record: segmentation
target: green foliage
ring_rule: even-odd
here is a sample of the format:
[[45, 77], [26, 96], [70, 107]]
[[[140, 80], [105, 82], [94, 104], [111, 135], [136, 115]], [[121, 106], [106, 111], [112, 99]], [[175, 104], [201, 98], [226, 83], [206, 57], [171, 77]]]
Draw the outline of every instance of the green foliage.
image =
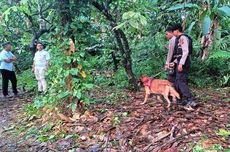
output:
[[228, 130], [223, 129], [219, 129], [216, 133], [217, 135], [222, 136], [225, 138], [226, 138], [230, 137], [230, 131]]
[[219, 8], [218, 9], [219, 13], [220, 13], [229, 17], [230, 17], [230, 8], [227, 6], [223, 6]]
[[208, 152], [214, 150], [218, 152], [222, 152], [224, 150], [222, 146], [218, 144], [216, 144], [211, 147], [207, 149], [206, 149], [199, 145], [197, 145], [193, 148], [193, 152]]
[[174, 11], [179, 9], [192, 8], [199, 8], [199, 6], [195, 4], [191, 3], [188, 3], [184, 4], [177, 4], [174, 6], [172, 6], [166, 10], [170, 11]]
[[141, 27], [146, 25], [147, 24], [147, 20], [144, 16], [139, 13], [141, 12], [137, 12], [130, 11], [126, 12], [122, 15], [122, 19], [126, 22], [124, 22], [113, 28], [118, 29], [122, 27], [126, 24], [128, 24], [132, 26], [132, 27], [137, 29], [141, 29]]
[[19, 86], [24, 87], [22, 88], [28, 91], [35, 90], [35, 89], [37, 85], [37, 81], [36, 81], [34, 73], [33, 74], [31, 68], [28, 68], [30, 69], [24, 71], [17, 76], [18, 84]]

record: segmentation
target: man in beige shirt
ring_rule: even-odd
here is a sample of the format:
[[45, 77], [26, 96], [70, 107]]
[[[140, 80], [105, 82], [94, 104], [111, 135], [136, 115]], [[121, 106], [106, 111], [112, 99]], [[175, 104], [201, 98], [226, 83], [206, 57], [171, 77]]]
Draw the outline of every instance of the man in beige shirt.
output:
[[[174, 69], [175, 65], [174, 67], [175, 64], [173, 60], [173, 55], [175, 44], [176, 37], [173, 34], [171, 26], [170, 28], [169, 26], [166, 30], [166, 37], [169, 41], [169, 45], [167, 46], [168, 52], [166, 61], [165, 66], [165, 70], [169, 70], [170, 69], [174, 71], [175, 71], [175, 67]], [[168, 74], [168, 78], [167, 78], [170, 82], [174, 83], [175, 81], [175, 72], [170, 73], [169, 71]]]
[[182, 99], [180, 103], [181, 104], [185, 106], [186, 106], [194, 107], [198, 105], [193, 101], [192, 95], [189, 89], [187, 79], [188, 81], [188, 75], [190, 67], [191, 62], [190, 59], [190, 55], [192, 51], [192, 41], [189, 36], [183, 33], [182, 26], [179, 24], [175, 24], [177, 25], [172, 26], [173, 35], [176, 36], [174, 51], [173, 56], [173, 60], [176, 59], [176, 78], [175, 83], [174, 83], [177, 90], [180, 94]]

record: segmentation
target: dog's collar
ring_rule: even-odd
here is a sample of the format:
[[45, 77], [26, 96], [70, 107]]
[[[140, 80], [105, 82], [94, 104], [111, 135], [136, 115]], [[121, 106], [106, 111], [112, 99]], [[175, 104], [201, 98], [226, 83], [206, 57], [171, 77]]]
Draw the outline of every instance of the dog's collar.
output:
[[154, 79], [150, 78], [149, 79], [146, 84], [147, 87], [150, 87], [153, 80]]

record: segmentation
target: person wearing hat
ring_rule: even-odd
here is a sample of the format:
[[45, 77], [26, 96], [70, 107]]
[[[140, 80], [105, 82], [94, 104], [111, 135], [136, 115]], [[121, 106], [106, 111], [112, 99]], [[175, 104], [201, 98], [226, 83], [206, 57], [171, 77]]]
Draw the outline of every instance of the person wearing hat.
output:
[[3, 48], [3, 49], [0, 54], [0, 62], [1, 60], [0, 68], [2, 76], [2, 89], [4, 97], [11, 97], [8, 93], [8, 86], [9, 80], [11, 81], [12, 85], [12, 89], [15, 96], [17, 96], [18, 93], [17, 88], [17, 82], [16, 75], [14, 71], [14, 68], [13, 63], [16, 59], [15, 55], [13, 55], [11, 51], [12, 47], [10, 43], [8, 42], [2, 44]]
[[45, 73], [47, 70], [49, 66], [50, 55], [49, 54], [44, 48], [45, 48], [44, 44], [43, 44], [40, 42], [36, 44], [37, 52], [35, 54], [33, 61], [32, 71], [33, 71], [38, 82], [38, 92], [41, 93], [45, 93], [47, 90], [47, 84], [45, 78]]
[[189, 89], [188, 84], [188, 75], [191, 63], [190, 58], [192, 51], [192, 39], [187, 35], [183, 33], [183, 29], [181, 25], [180, 24], [176, 24], [172, 26], [173, 35], [176, 37], [174, 50], [173, 55], [173, 60], [176, 60], [176, 69], [175, 67], [176, 73], [176, 79], [174, 84], [176, 89], [179, 93], [181, 95], [181, 99], [180, 104], [187, 106], [193, 107], [197, 106], [197, 103], [193, 100], [192, 95]]

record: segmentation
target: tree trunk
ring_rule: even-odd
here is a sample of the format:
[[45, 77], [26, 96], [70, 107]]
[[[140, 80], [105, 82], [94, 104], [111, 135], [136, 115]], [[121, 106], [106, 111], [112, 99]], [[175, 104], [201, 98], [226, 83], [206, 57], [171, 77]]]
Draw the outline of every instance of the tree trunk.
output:
[[[114, 50], [113, 52], [112, 50], [111, 54], [113, 61], [114, 67], [114, 71], [113, 69], [114, 73], [117, 72], [118, 68], [118, 65], [119, 61], [118, 61]], [[115, 49], [116, 49], [116, 48], [115, 47]]]
[[109, 12], [108, 9], [109, 9], [108, 7], [111, 2], [112, 1], [107, 1], [107, 3], [105, 4], [99, 4], [98, 2], [94, 1], [93, 0], [92, 5], [100, 11], [106, 18], [110, 23], [110, 25], [112, 28], [113, 29], [116, 40], [122, 55], [123, 61], [123, 66], [125, 69], [127, 76], [129, 84], [134, 90], [138, 90], [137, 80], [136, 79], [133, 72], [132, 67], [131, 50], [130, 50], [128, 41], [126, 36], [122, 30], [120, 29], [114, 29], [117, 25], [116, 21], [114, 20], [112, 16]]
[[[61, 18], [60, 19], [61, 24], [64, 30], [65, 26], [70, 24], [72, 20], [71, 18], [69, 6], [70, 4], [69, 0], [58, 0], [60, 8], [59, 9]], [[67, 104], [71, 104], [73, 102], [73, 98], [72, 94], [73, 90], [73, 78], [71, 74], [70, 74], [66, 77], [65, 81], [67, 90], [71, 93], [70, 94], [68, 98]], [[71, 28], [69, 27], [67, 32], [66, 34], [62, 33], [61, 33], [63, 38], [70, 38], [70, 48], [66, 50], [66, 48], [64, 48], [64, 54], [68, 56], [72, 55], [73, 51], [71, 48], [73, 48], [74, 44], [74, 39], [71, 33]], [[69, 70], [70, 69], [72, 68], [71, 63], [65, 65], [65, 68]]]
[[36, 33], [34, 30], [33, 35], [30, 45], [30, 50], [33, 56], [35, 55], [36, 49], [36, 44], [39, 40], [40, 37], [45, 33], [49, 32], [51, 30], [43, 29], [39, 29], [38, 33], [37, 31]]
[[116, 38], [116, 40], [117, 42], [122, 55], [123, 60], [122, 61], [124, 67], [126, 72], [129, 84], [134, 90], [138, 90], [138, 87], [137, 82], [132, 69], [132, 63], [131, 54], [131, 50], [130, 50], [128, 42], [126, 37], [122, 30], [118, 29], [119, 30], [114, 30], [114, 34]]

